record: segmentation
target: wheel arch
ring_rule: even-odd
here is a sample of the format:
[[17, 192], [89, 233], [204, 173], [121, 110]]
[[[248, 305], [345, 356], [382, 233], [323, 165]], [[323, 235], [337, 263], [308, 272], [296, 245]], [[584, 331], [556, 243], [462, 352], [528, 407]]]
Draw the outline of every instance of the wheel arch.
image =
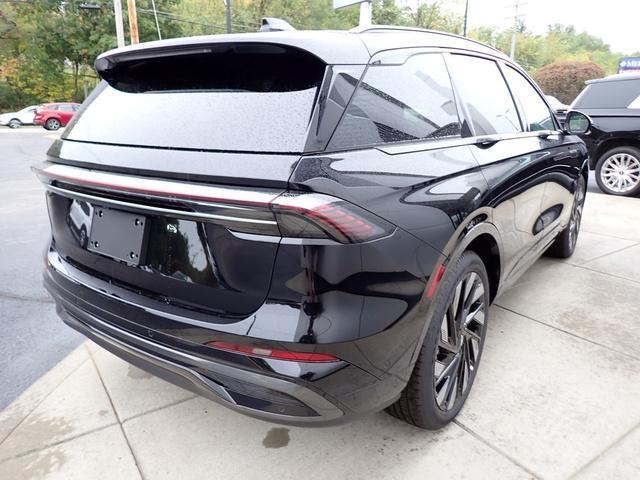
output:
[[590, 159], [590, 164], [589, 166], [591, 170], [595, 170], [598, 161], [606, 152], [615, 148], [624, 147], [632, 147], [640, 149], [640, 139], [632, 137], [611, 137], [599, 144], [596, 148], [593, 155]]
[[466, 251], [472, 251], [480, 257], [486, 268], [490, 284], [490, 301], [493, 302], [501, 287], [504, 264], [502, 256], [503, 251], [501, 237], [497, 228], [490, 220], [489, 212], [479, 211], [468, 216], [464, 224], [459, 227], [447, 246], [445, 253], [448, 259], [447, 264], [454, 262]]

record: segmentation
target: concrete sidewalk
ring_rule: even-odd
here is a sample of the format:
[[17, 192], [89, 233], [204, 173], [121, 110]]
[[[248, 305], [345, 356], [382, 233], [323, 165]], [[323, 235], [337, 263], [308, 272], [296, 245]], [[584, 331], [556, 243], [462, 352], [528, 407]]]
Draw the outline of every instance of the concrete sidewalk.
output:
[[287, 428], [244, 417], [146, 374], [87, 342], [45, 375], [0, 414], [0, 479], [182, 479], [211, 478], [240, 479], [427, 479], [432, 478], [513, 479], [525, 478], [640, 479], [640, 314], [640, 200], [589, 194], [578, 249], [569, 262], [542, 258], [517, 286], [497, 300], [492, 312], [483, 360], [472, 394], [457, 421], [438, 433], [421, 431], [380, 413], [343, 426], [320, 429]]

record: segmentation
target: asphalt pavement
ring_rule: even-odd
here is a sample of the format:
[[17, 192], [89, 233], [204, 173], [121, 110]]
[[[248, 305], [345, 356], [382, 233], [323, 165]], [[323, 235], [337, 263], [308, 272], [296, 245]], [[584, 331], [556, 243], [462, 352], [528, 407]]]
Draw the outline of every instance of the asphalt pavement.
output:
[[50, 233], [43, 188], [30, 170], [31, 165], [44, 160], [47, 149], [59, 134], [46, 131], [39, 127], [26, 127], [16, 130], [0, 127], [0, 320], [0, 411], [35, 381], [67, 355], [82, 341], [81, 336], [62, 323], [55, 314], [54, 304], [42, 286], [43, 255]]

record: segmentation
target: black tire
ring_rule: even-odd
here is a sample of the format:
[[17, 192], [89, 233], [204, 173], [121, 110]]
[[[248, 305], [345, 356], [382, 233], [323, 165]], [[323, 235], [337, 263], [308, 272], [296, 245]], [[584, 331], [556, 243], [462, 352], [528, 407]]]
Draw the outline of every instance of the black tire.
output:
[[54, 131], [59, 129], [61, 126], [61, 124], [59, 120], [55, 118], [50, 118], [45, 122], [44, 127], [46, 130], [50, 130]]
[[570, 218], [569, 223], [562, 232], [558, 235], [553, 243], [549, 247], [546, 252], [547, 255], [557, 258], [568, 258], [572, 256], [575, 250], [580, 230], [582, 216], [586, 193], [586, 182], [581, 174], [574, 195], [574, 201]]
[[11, 119], [8, 123], [9, 128], [16, 129], [21, 127], [22, 126], [22, 122], [18, 119], [14, 119]]
[[604, 153], [598, 160], [595, 171], [596, 181], [600, 190], [607, 194], [621, 196], [636, 196], [640, 194], [640, 171], [634, 177], [636, 184], [628, 189], [615, 187], [609, 184], [603, 175], [611, 174], [611, 169], [616, 167], [610, 163], [617, 157], [626, 158], [637, 168], [640, 164], [640, 149], [629, 146], [625, 146], [612, 149]]
[[[470, 391], [475, 378], [483, 349], [487, 323], [489, 319], [489, 281], [484, 263], [476, 253], [467, 250], [454, 264], [449, 266], [434, 298], [435, 303], [432, 317], [420, 352], [409, 381], [397, 402], [386, 409], [393, 416], [417, 427], [432, 430], [440, 429], [453, 420], [463, 406]], [[436, 362], [441, 363], [443, 327], [445, 317], [451, 310], [459, 284], [464, 294], [466, 288], [462, 281], [470, 281], [469, 285], [475, 285], [476, 278], [482, 282], [483, 292], [472, 290], [471, 296], [479, 294], [481, 300], [468, 306], [472, 307], [482, 300], [482, 327], [478, 334], [478, 348], [471, 348], [470, 339], [465, 339], [460, 331], [460, 353], [462, 357], [458, 365], [453, 367], [451, 371], [457, 371], [465, 366], [464, 352], [474, 357], [473, 369], [465, 370], [466, 376], [458, 382], [450, 379], [456, 393], [451, 405], [444, 408], [439, 403], [438, 383], [435, 378]], [[466, 318], [463, 301], [462, 308], [456, 318]], [[455, 358], [458, 354], [453, 355], [447, 347], [448, 354]], [[443, 375], [448, 367], [443, 365], [442, 370]], [[448, 365], [454, 365], [452, 360]]]

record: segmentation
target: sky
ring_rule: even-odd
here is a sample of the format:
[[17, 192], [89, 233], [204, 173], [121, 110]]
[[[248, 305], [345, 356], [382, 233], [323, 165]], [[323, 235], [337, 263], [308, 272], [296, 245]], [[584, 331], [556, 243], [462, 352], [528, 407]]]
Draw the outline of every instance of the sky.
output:
[[[578, 32], [584, 31], [602, 39], [611, 46], [612, 51], [627, 54], [640, 51], [640, 0], [520, 0], [522, 17], [527, 27], [536, 34], [544, 34], [549, 24], [557, 23], [575, 26]], [[469, 0], [469, 13], [468, 20], [469, 28], [480, 26], [492, 26], [507, 28], [513, 25], [514, 6], [517, 0]], [[444, 8], [463, 14], [465, 0], [441, 0]], [[396, 0], [397, 5], [407, 5], [414, 8], [421, 0]]]

